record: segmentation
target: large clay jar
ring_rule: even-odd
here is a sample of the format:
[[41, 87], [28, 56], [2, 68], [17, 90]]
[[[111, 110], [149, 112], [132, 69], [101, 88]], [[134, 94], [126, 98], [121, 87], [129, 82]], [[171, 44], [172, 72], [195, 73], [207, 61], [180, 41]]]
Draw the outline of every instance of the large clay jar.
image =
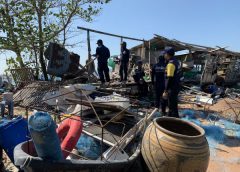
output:
[[157, 118], [150, 124], [145, 133], [142, 143], [142, 154], [145, 161], [150, 171], [159, 172], [206, 172], [208, 167], [210, 153], [208, 143], [206, 139], [204, 130], [200, 127], [190, 122], [175, 118], [165, 117]]

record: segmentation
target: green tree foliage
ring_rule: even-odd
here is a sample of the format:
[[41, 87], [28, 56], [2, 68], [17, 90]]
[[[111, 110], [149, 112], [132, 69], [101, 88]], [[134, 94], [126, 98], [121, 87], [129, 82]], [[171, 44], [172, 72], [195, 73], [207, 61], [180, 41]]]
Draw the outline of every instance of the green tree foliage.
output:
[[[57, 41], [62, 44], [65, 44], [70, 33], [68, 31], [71, 24], [77, 21], [82, 20], [89, 22], [93, 21], [93, 17], [99, 14], [103, 5], [109, 2], [111, 0], [0, 0], [0, 50], [8, 50], [14, 52], [16, 55], [16, 61], [12, 58], [7, 62], [15, 64], [13, 66], [19, 65], [19, 67], [24, 67], [28, 64], [35, 64], [35, 66], [38, 70], [38, 63], [40, 63], [41, 68], [46, 80], [47, 80], [47, 76], [44, 56], [43, 53], [46, 46], [50, 41]], [[24, 61], [23, 54], [30, 57], [25, 60]]]

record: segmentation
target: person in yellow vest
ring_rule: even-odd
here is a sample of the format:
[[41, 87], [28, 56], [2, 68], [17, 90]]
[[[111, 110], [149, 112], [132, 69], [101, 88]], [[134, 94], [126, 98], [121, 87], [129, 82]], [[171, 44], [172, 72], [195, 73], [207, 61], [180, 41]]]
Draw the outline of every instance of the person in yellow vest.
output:
[[179, 118], [178, 107], [178, 94], [180, 90], [180, 73], [179, 75], [180, 68], [179, 61], [174, 57], [175, 53], [174, 49], [171, 47], [166, 47], [164, 51], [164, 57], [167, 62], [166, 71], [165, 89], [163, 94], [163, 98], [168, 100], [168, 105], [169, 109], [168, 116], [170, 117], [174, 117]]

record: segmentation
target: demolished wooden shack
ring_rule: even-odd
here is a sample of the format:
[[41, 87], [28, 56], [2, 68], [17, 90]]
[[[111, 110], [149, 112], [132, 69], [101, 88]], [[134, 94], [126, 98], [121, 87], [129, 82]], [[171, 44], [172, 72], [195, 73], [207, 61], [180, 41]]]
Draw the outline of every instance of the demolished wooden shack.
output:
[[[166, 46], [170, 46], [174, 48], [176, 52], [176, 57], [182, 62], [182, 66], [185, 71], [185, 74], [191, 76], [185, 78], [185, 80], [193, 81], [197, 81], [199, 83], [206, 84], [210, 84], [214, 83], [217, 77], [223, 79], [226, 85], [230, 85], [236, 83], [240, 81], [239, 75], [240, 69], [240, 53], [235, 52], [227, 50], [224, 48], [219, 47], [215, 48], [204, 46], [187, 43], [176, 40], [171, 40], [167, 38], [157, 35], [155, 37], [144, 43], [139, 45], [132, 48], [131, 49], [132, 54], [136, 57], [141, 58], [145, 63], [149, 63], [151, 67], [151, 65], [156, 64], [160, 53]], [[181, 54], [177, 53], [183, 51], [185, 52]], [[190, 75], [192, 74], [194, 77]]]

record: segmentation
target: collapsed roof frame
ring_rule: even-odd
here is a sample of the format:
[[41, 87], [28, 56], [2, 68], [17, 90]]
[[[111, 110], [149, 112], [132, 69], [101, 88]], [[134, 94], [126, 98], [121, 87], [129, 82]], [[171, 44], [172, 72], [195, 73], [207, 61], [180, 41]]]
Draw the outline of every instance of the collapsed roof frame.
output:
[[187, 43], [180, 41], [179, 41], [175, 39], [171, 40], [162, 36], [158, 35], [159, 34], [154, 34], [155, 36], [155, 38], [159, 39], [164, 42], [170, 43], [174, 45], [182, 48], [183, 49], [187, 49], [193, 51], [199, 51], [209, 53], [216, 53], [214, 52], [221, 54], [226, 54], [234, 56], [240, 57], [240, 53], [231, 51], [229, 50], [224, 49], [228, 47], [223, 47], [215, 46], [218, 48], [214, 48], [206, 46], [199, 45], [195, 44]]
[[[150, 49], [151, 44], [151, 40], [148, 41], [143, 40], [145, 39], [140, 39], [126, 36], [114, 34], [106, 32], [96, 30], [88, 28], [82, 27], [77, 27], [78, 29], [87, 31], [87, 38], [88, 54], [88, 61], [89, 63], [85, 66], [87, 66], [95, 60], [96, 58], [92, 60], [91, 59], [91, 53], [90, 36], [90, 32], [92, 32], [96, 33], [110, 36], [119, 38], [121, 39], [120, 43], [122, 43], [124, 38], [125, 39], [136, 41], [141, 41], [142, 43], [142, 47], [141, 56], [146, 55], [144, 55], [145, 43], [148, 42], [149, 45], [148, 45]], [[150, 63], [150, 59], [151, 53], [149, 50], [149, 65]], [[120, 47], [120, 54], [121, 52], [121, 45]], [[120, 55], [122, 55], [121, 53]]]
[[88, 53], [88, 58], [90, 61], [91, 57], [91, 53], [90, 38], [90, 32], [92, 32], [96, 33], [110, 36], [120, 38], [121, 40], [120, 44], [121, 43], [123, 42], [123, 39], [133, 40], [135, 41], [139, 41], [143, 42], [143, 46], [145, 41], [146, 42], [144, 39], [133, 38], [131, 37], [120, 35], [110, 33], [96, 30], [88, 28], [82, 27], [78, 27], [80, 26], [76, 27], [81, 30], [83, 30], [87, 31], [87, 37]]

